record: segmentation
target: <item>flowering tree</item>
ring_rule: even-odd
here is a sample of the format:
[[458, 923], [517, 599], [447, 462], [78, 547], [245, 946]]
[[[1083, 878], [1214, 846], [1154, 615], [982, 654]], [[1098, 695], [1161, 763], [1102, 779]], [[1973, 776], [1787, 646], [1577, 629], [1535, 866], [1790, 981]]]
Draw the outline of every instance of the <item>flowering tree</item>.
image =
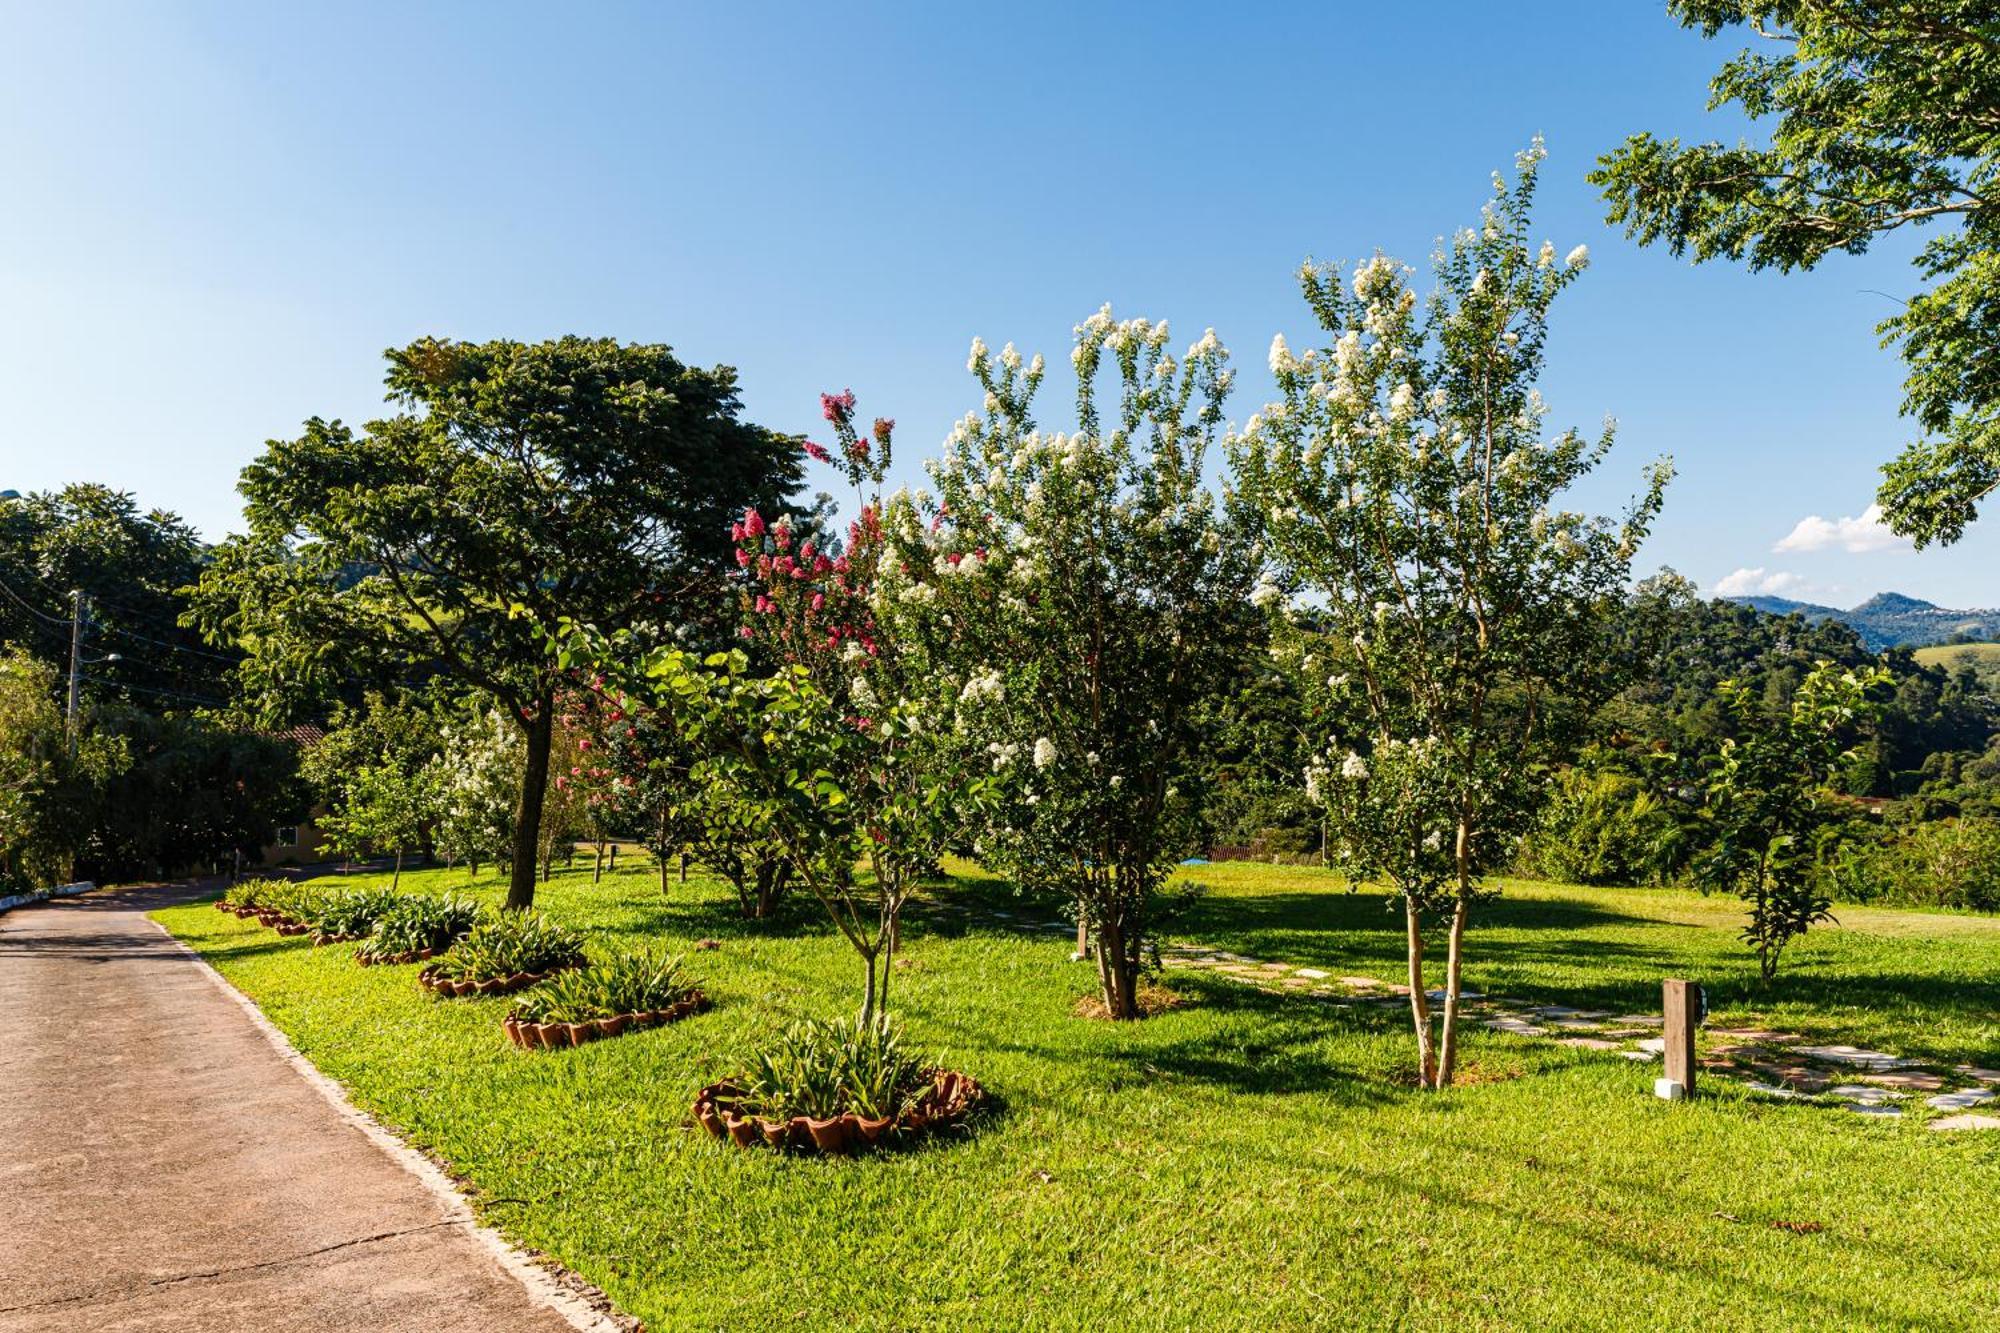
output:
[[521, 765], [525, 760], [518, 728], [499, 710], [489, 710], [469, 721], [444, 728], [441, 750], [428, 764], [427, 779], [435, 796], [437, 820], [433, 838], [438, 851], [450, 862], [466, 862], [476, 877], [481, 860], [505, 861], [513, 846], [513, 819]]
[[1714, 841], [1693, 863], [1701, 883], [1734, 891], [1749, 905], [1749, 921], [1741, 935], [1757, 954], [1763, 981], [1774, 978], [1783, 949], [1813, 924], [1832, 920], [1830, 900], [1821, 892], [1811, 835], [1819, 823], [1818, 798], [1850, 753], [1844, 739], [1872, 711], [1867, 692], [1891, 680], [1886, 669], [1845, 670], [1821, 660], [1797, 687], [1788, 706], [1774, 717], [1766, 713], [1759, 696], [1740, 680], [1723, 682], [1720, 695], [1738, 734], [1725, 739], [1707, 791]]
[[[853, 427], [854, 397], [823, 395], [823, 410], [839, 441], [841, 465], [861, 502], [844, 547], [832, 550], [788, 521], [769, 524], [752, 508], [732, 528], [745, 581], [743, 639], [779, 663], [771, 675], [755, 675], [744, 649], [704, 658], [670, 645], [634, 654], [629, 643], [573, 628], [562, 650], [566, 661], [590, 664], [672, 723], [694, 751], [704, 777], [728, 783], [738, 824], [764, 829], [782, 845], [791, 873], [819, 902], [867, 966], [861, 1019], [869, 1023], [886, 1008], [902, 909], [919, 881], [961, 836], [992, 785], [983, 758], [971, 755], [952, 727], [955, 691], [877, 636], [871, 599], [883, 558], [879, 501], [862, 489], [878, 485], [889, 463], [893, 423], [879, 420], [866, 438]], [[808, 454], [824, 463], [835, 458], [824, 446], [808, 445]]]
[[[1202, 470], [1231, 381], [1226, 352], [1210, 331], [1174, 360], [1166, 323], [1114, 321], [1107, 307], [1077, 327], [1072, 357], [1079, 383], [1075, 433], [1044, 433], [1031, 415], [1043, 360], [1025, 365], [1010, 344], [996, 356], [975, 339], [968, 366], [984, 391], [984, 409], [961, 422], [930, 471], [940, 493], [894, 496], [883, 522], [891, 546], [871, 602], [888, 638], [954, 694], [958, 726], [1001, 780], [1006, 802], [981, 837], [980, 854], [1024, 886], [1067, 898], [1094, 939], [1103, 1001], [1114, 1018], [1139, 1018], [1138, 981], [1148, 961], [1161, 889], [1194, 834], [1196, 761], [1212, 727], [1206, 707], [1240, 669], [1255, 562], [1250, 543], [1204, 484]], [[1115, 404], [1101, 414], [1096, 387], [1101, 374], [1117, 384]]]
[[[1664, 461], [1648, 469], [1643, 492], [1617, 521], [1562, 510], [1563, 493], [1600, 463], [1613, 442], [1610, 425], [1593, 441], [1573, 430], [1543, 439], [1544, 407], [1536, 390], [1552, 301], [1586, 269], [1583, 246], [1559, 261], [1551, 245], [1530, 246], [1529, 216], [1541, 146], [1524, 154], [1512, 189], [1500, 177], [1478, 228], [1460, 232], [1435, 259], [1437, 291], [1422, 307], [1403, 268], [1379, 255], [1351, 272], [1308, 263], [1300, 281], [1330, 345], [1297, 356], [1277, 337], [1269, 360], [1283, 398], [1249, 421], [1230, 447], [1241, 494], [1260, 509], [1279, 580], [1259, 589], [1261, 603], [1282, 601], [1281, 583], [1306, 589], [1313, 604], [1291, 647], [1330, 715], [1356, 718], [1354, 734], [1325, 736], [1325, 754], [1305, 776], [1309, 792], [1331, 813], [1331, 852], [1354, 877], [1382, 877], [1404, 900], [1412, 1013], [1424, 1085], [1441, 1090], [1453, 1080], [1465, 925], [1485, 881], [1537, 806], [1546, 780], [1552, 703], [1599, 698], [1608, 688], [1601, 611], [1623, 591], [1634, 550], [1658, 511], [1671, 468]], [[1426, 990], [1424, 920], [1435, 913], [1449, 919], [1443, 1019], [1435, 1028]]]

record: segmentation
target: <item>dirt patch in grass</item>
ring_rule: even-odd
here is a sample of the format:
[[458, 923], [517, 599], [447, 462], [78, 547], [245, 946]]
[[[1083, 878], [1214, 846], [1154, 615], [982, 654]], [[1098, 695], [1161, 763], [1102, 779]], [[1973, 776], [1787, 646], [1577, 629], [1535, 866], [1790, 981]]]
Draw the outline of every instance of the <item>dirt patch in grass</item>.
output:
[[[1186, 1006], [1190, 1001], [1179, 993], [1154, 983], [1142, 982], [1138, 994], [1141, 1016], [1148, 1017]], [[1092, 1020], [1110, 1020], [1110, 1012], [1099, 994], [1092, 993], [1079, 998], [1073, 1009], [1074, 1016]]]

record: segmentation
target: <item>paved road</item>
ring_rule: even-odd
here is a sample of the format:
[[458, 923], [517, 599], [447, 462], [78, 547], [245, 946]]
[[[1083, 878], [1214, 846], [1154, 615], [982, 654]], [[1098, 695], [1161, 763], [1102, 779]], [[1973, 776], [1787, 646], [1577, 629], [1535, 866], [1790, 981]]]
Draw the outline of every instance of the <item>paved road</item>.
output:
[[184, 888], [92, 894], [0, 915], [0, 1331], [55, 1330], [463, 1330], [467, 1333], [559, 1333], [573, 1326], [533, 1297], [472, 1234], [462, 1211], [449, 1207], [347, 1120], [281, 1056], [240, 1007], [142, 914], [190, 892]]

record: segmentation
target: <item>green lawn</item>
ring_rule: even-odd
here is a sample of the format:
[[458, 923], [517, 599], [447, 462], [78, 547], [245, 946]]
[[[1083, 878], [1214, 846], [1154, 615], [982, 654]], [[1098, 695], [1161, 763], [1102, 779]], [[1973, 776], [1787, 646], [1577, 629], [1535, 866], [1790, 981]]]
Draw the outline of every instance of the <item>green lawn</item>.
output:
[[[1171, 974], [1187, 1005], [1133, 1026], [1073, 1017], [1092, 980], [1062, 938], [917, 919], [894, 1000], [915, 1035], [985, 1082], [1001, 1103], [968, 1137], [860, 1160], [790, 1158], [717, 1146], [685, 1123], [690, 1096], [793, 1015], [838, 1013], [859, 996], [858, 968], [846, 946], [809, 914], [763, 929], [736, 922], [727, 888], [702, 878], [664, 899], [643, 868], [592, 885], [582, 872], [544, 887], [547, 910], [603, 941], [720, 939], [722, 948], [688, 955], [717, 1007], [677, 1026], [552, 1054], [514, 1051], [498, 1031], [506, 999], [435, 1001], [418, 991], [413, 968], [356, 968], [351, 944], [317, 949], [198, 906], [159, 912], [362, 1104], [460, 1172], [493, 1225], [577, 1269], [653, 1330], [800, 1328], [1786, 1327], [1989, 1328], [2000, 1322], [2000, 1252], [1993, 1244], [1993, 1200], [2000, 1195], [2000, 1133], [1941, 1134], [1819, 1107], [1757, 1104], [1727, 1089], [1689, 1105], [1651, 1099], [1655, 1067], [1475, 1030], [1467, 1056], [1486, 1081], [1435, 1099], [1405, 1089], [1410, 1043], [1397, 1013], [1269, 994], [1201, 973]], [[1678, 971], [1718, 985], [1723, 1016], [1754, 1013], [1845, 1040], [1990, 1062], [2000, 1047], [2000, 921], [1860, 910], [1804, 943], [1768, 997], [1735, 950], [1733, 905], [1676, 891], [1573, 890], [1514, 884], [1474, 939], [1470, 984], [1511, 997], [1657, 1009], [1658, 978]], [[1395, 979], [1400, 969], [1400, 926], [1377, 895], [1347, 895], [1324, 872], [1238, 865], [1192, 871], [1212, 887], [1173, 933], [1254, 955]], [[464, 873], [424, 872], [405, 886], [460, 887]], [[950, 892], [999, 902], [997, 885], [973, 880]]]

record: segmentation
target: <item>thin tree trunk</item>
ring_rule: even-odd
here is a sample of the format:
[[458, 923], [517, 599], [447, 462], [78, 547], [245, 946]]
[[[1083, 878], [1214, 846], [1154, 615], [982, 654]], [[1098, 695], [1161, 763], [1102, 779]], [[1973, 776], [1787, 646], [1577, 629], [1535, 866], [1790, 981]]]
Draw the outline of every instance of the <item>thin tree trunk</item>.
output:
[[505, 905], [508, 910], [524, 910], [533, 906], [541, 829], [553, 736], [553, 701], [545, 696], [535, 700], [532, 717], [525, 726], [525, 757], [515, 815], [509, 889]]
[[403, 860], [403, 851], [399, 848], [396, 853], [392, 878], [392, 891], [399, 888], [400, 876]]
[[1449, 939], [1445, 1004], [1436, 1085], [1441, 1090], [1451, 1085], [1455, 1067], [1457, 1027], [1461, 987], [1461, 968], [1464, 931], [1468, 915], [1468, 900], [1462, 893], [1455, 904]]
[[690, 855], [684, 851], [679, 855], [679, 880], [683, 885], [687, 882], [689, 873]]
[[1408, 963], [1408, 978], [1413, 1022], [1417, 1038], [1421, 1084], [1427, 1088], [1434, 1086], [1435, 1065], [1429, 1007], [1424, 978], [1424, 949], [1419, 908], [1414, 898], [1406, 895], [1406, 943]]

